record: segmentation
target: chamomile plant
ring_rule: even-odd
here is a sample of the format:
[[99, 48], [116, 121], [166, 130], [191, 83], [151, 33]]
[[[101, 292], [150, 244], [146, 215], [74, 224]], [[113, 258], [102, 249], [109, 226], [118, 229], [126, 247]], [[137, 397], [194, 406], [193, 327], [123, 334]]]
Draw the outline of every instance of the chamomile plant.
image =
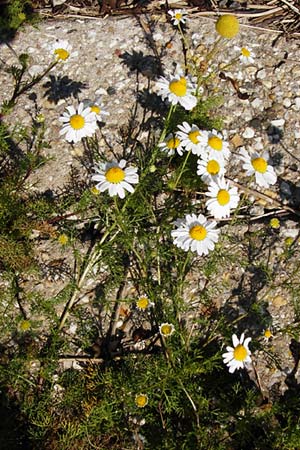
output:
[[[55, 105], [53, 125], [39, 106], [32, 115], [32, 126], [12, 126], [10, 116], [20, 98], [45, 78], [50, 71], [63, 70], [80, 63], [80, 46], [74, 53], [75, 43], [62, 38], [46, 44], [50, 63], [35, 77], [26, 76], [30, 59], [22, 55], [17, 69], [12, 70], [12, 94], [1, 108], [0, 135], [0, 266], [1, 272], [0, 309], [1, 363], [0, 380], [6, 421], [0, 447], [40, 447], [61, 450], [93, 448], [166, 450], [176, 448], [197, 449], [253, 448], [253, 435], [258, 436], [258, 448], [296, 448], [299, 442], [299, 417], [297, 405], [284, 405], [288, 392], [261, 408], [262, 395], [261, 368], [267, 360], [269, 373], [277, 375], [283, 365], [275, 353], [278, 337], [285, 332], [269, 319], [273, 309], [286, 307], [286, 299], [279, 296], [280, 283], [298, 299], [298, 238], [294, 229], [287, 237], [283, 212], [294, 213], [278, 200], [266, 214], [255, 211], [276, 192], [277, 174], [271, 158], [272, 147], [260, 152], [248, 145], [241, 148], [231, 129], [222, 127], [222, 99], [216, 100], [219, 61], [214, 60], [219, 51], [233, 50], [240, 66], [255, 64], [255, 53], [238, 40], [239, 22], [234, 15], [220, 15], [211, 31], [215, 40], [202, 54], [200, 65], [189, 35], [189, 11], [169, 9], [165, 23], [183, 42], [184, 54], [163, 65], [158, 76], [150, 76], [147, 94], [160, 105], [155, 111], [136, 96], [128, 124], [118, 123], [103, 88], [98, 99], [96, 86], [88, 86], [94, 94], [81, 92], [77, 99]], [[54, 149], [53, 136], [73, 162], [64, 166], [69, 179], [65, 186], [39, 191], [37, 179], [42, 181], [49, 161], [42, 150]], [[271, 255], [276, 242], [293, 239], [276, 253], [276, 266], [270, 268]], [[5, 428], [16, 430], [19, 436], [6, 435]], [[290, 323], [288, 333], [297, 337], [297, 332]], [[57, 167], [62, 170], [62, 159], [57, 158]]]

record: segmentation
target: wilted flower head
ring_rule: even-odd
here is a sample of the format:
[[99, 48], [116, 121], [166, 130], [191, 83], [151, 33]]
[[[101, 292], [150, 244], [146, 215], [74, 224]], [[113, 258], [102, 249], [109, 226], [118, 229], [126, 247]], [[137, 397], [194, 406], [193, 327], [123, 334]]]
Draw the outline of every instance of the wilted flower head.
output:
[[233, 15], [229, 14], [225, 14], [221, 16], [220, 16], [216, 23], [216, 30], [219, 35], [225, 38], [230, 39], [231, 39], [237, 35], [239, 31], [239, 24], [238, 19]]

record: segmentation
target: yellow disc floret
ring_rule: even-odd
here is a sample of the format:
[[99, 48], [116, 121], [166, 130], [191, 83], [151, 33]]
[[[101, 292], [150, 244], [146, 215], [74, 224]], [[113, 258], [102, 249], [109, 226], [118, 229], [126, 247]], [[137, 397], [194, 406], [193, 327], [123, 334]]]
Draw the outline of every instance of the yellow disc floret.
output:
[[65, 234], [61, 234], [58, 238], [58, 242], [62, 245], [66, 245], [68, 243], [69, 239], [67, 235]]
[[189, 234], [192, 239], [196, 240], [201, 241], [205, 239], [207, 235], [207, 231], [206, 228], [201, 225], [195, 225], [189, 230]]
[[146, 406], [148, 402], [148, 396], [144, 394], [137, 394], [135, 398], [135, 402], [138, 407], [142, 408]]
[[161, 326], [161, 332], [164, 336], [168, 336], [168, 335], [172, 334], [173, 328], [172, 326], [168, 324], [165, 324]]
[[219, 151], [221, 151], [223, 147], [223, 144], [222, 139], [217, 136], [211, 136], [208, 140], [208, 145], [213, 149]]
[[270, 223], [271, 228], [276, 229], [280, 228], [280, 222], [278, 218], [272, 218], [269, 223]]
[[166, 144], [167, 148], [171, 149], [175, 149], [176, 148], [179, 146], [180, 142], [179, 138], [178, 138], [175, 136], [174, 136], [166, 142]]
[[105, 174], [106, 179], [109, 183], [113, 183], [115, 184], [119, 183], [124, 180], [125, 176], [125, 171], [118, 167], [113, 167], [109, 169], [108, 169], [106, 173]]
[[244, 361], [246, 359], [247, 355], [247, 349], [241, 344], [240, 344], [236, 346], [234, 350], [234, 359], [238, 361]]
[[224, 206], [229, 203], [230, 199], [230, 195], [228, 191], [224, 189], [220, 189], [217, 195], [217, 199], [220, 205], [223, 206]]
[[267, 170], [267, 162], [264, 158], [260, 157], [253, 159], [251, 162], [252, 165], [255, 170], [256, 171], [260, 173], [265, 173]]
[[60, 49], [55, 49], [54, 53], [56, 56], [58, 60], [64, 60], [68, 59], [69, 55], [70, 55], [68, 51], [62, 48], [58, 48]]
[[28, 331], [28, 329], [29, 331], [31, 327], [31, 323], [30, 321], [25, 319], [26, 320], [22, 320], [19, 325], [19, 329], [24, 332]]
[[247, 48], [243, 47], [242, 46], [241, 51], [242, 56], [247, 57], [245, 58], [249, 58], [251, 54], [251, 53]]
[[93, 105], [89, 108], [92, 110], [90, 111], [96, 113], [97, 115], [100, 114], [101, 110], [99, 106], [95, 105]]
[[264, 337], [268, 339], [269, 339], [273, 336], [271, 331], [270, 329], [266, 329], [264, 333]]
[[137, 302], [137, 307], [140, 309], [146, 309], [149, 305], [149, 301], [147, 297], [140, 297]]
[[186, 95], [187, 91], [187, 80], [183, 77], [182, 76], [179, 80], [175, 80], [170, 82], [169, 85], [170, 92], [174, 94], [179, 97], [182, 97]]
[[237, 19], [234, 15], [228, 14], [227, 14], [220, 16], [216, 23], [216, 30], [219, 35], [225, 38], [230, 39], [234, 37], [238, 34], [239, 30], [239, 23]]
[[210, 160], [209, 162], [208, 160], [207, 166], [206, 168], [208, 173], [213, 176], [218, 174], [220, 170], [220, 164], [215, 160]]
[[176, 13], [175, 16], [175, 20], [176, 18], [179, 22], [182, 18], [182, 14], [180, 13]]
[[84, 120], [83, 116], [79, 115], [80, 114], [75, 114], [70, 117], [70, 125], [73, 129], [78, 130], [83, 128], [85, 124], [85, 120]]
[[188, 136], [190, 140], [193, 144], [197, 144], [199, 143], [199, 139], [198, 139], [201, 134], [198, 130], [193, 131], [189, 132]]

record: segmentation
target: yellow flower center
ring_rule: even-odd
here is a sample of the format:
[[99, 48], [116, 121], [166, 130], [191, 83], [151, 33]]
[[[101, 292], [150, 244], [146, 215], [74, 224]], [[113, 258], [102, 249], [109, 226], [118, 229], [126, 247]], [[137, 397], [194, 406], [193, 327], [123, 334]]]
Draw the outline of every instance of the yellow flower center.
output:
[[83, 116], [79, 115], [80, 114], [76, 114], [72, 116], [71, 115], [70, 121], [70, 125], [73, 129], [78, 130], [83, 128], [85, 124], [85, 120], [84, 120]]
[[198, 137], [202, 134], [197, 130], [194, 131], [191, 131], [188, 135], [189, 138], [192, 143], [197, 144], [199, 143]]
[[125, 171], [118, 167], [113, 167], [109, 169], [108, 169], [105, 175], [106, 179], [109, 183], [113, 183], [115, 184], [119, 183], [124, 180], [125, 176]]
[[179, 137], [178, 139], [175, 135], [174, 137], [173, 137], [166, 142], [166, 144], [167, 148], [172, 149], [174, 149], [178, 147], [180, 143]]
[[169, 85], [170, 92], [174, 94], [179, 97], [182, 97], [186, 95], [187, 89], [187, 82], [185, 78], [183, 77], [182, 76], [179, 80], [175, 80], [170, 82]]
[[253, 159], [251, 162], [252, 165], [255, 170], [256, 171], [260, 173], [265, 173], [267, 169], [267, 162], [264, 158], [260, 157]]
[[247, 48], [243, 47], [242, 46], [241, 51], [242, 56], [246, 56], [244, 57], [249, 58], [251, 54], [251, 53]]
[[181, 13], [177, 13], [176, 12], [175, 17], [177, 20], [181, 20], [182, 16], [182, 14]]
[[216, 175], [218, 174], [220, 170], [220, 166], [218, 162], [215, 160], [210, 160], [209, 162], [208, 160], [207, 166], [206, 168], [208, 173], [211, 175]]
[[93, 195], [99, 195], [100, 193], [100, 192], [97, 188], [96, 186], [93, 186], [90, 190]]
[[239, 30], [239, 23], [237, 18], [234, 15], [228, 14], [227, 14], [220, 16], [216, 23], [216, 30], [218, 34], [225, 38], [230, 39], [237, 35], [237, 34]]
[[247, 351], [245, 347], [241, 344], [239, 344], [234, 350], [234, 359], [238, 361], [244, 361], [246, 359], [247, 355]]
[[29, 320], [23, 320], [20, 324], [20, 330], [26, 332], [24, 331], [28, 331], [31, 327], [31, 324]]
[[173, 329], [171, 325], [168, 324], [164, 324], [161, 328], [161, 333], [166, 336], [167, 336], [171, 334]]
[[223, 144], [222, 139], [216, 136], [211, 136], [208, 140], [208, 145], [212, 148], [217, 151], [221, 151], [223, 147]]
[[229, 203], [230, 199], [230, 195], [228, 191], [224, 189], [220, 189], [217, 195], [217, 199], [220, 205], [223, 206]]
[[271, 228], [276, 229], [280, 228], [280, 222], [278, 218], [273, 218], [270, 220], [270, 224]]
[[146, 309], [148, 307], [149, 303], [149, 301], [147, 297], [142, 297], [138, 299], [137, 304], [138, 308], [142, 309]]
[[270, 329], [266, 329], [264, 333], [264, 336], [268, 339], [272, 337], [272, 331], [271, 333]]
[[97, 114], [97, 115], [100, 114], [101, 110], [99, 106], [95, 105], [94, 105], [90, 107], [92, 113], [93, 112]]
[[58, 60], [64, 60], [68, 59], [69, 55], [70, 55], [68, 51], [62, 48], [58, 48], [60, 49], [55, 49], [54, 54], [56, 55]]
[[146, 406], [146, 405], [148, 402], [148, 398], [147, 396], [143, 394], [140, 394], [136, 396], [135, 401], [135, 402], [138, 407], [142, 407]]
[[195, 225], [189, 230], [189, 234], [192, 239], [196, 240], [201, 241], [205, 239], [207, 235], [207, 231], [206, 228], [201, 225]]
[[58, 242], [62, 245], [66, 245], [68, 243], [69, 239], [67, 235], [65, 234], [61, 234], [58, 238]]

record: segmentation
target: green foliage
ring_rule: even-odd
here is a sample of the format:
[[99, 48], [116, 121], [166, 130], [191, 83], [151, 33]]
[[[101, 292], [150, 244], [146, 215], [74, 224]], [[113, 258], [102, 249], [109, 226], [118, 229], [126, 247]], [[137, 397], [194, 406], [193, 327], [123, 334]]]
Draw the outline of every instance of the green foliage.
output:
[[[158, 144], [184, 120], [206, 130], [222, 130], [223, 123], [218, 111], [223, 101], [222, 96], [204, 95], [191, 112], [178, 105], [170, 108], [167, 118], [155, 117], [164, 127], [158, 140], [155, 126], [147, 128], [147, 138], [133, 134], [132, 123], [120, 131], [124, 157], [139, 169], [140, 180], [133, 193], [122, 199], [101, 193], [91, 186], [90, 176], [83, 180], [78, 170], [72, 170], [68, 181], [60, 192], [32, 192], [27, 182], [40, 167], [48, 162], [42, 151], [50, 145], [44, 138], [47, 124], [40, 119], [38, 107], [29, 126], [7, 123], [19, 97], [30, 91], [59, 61], [53, 62], [39, 75], [28, 80], [28, 55], [21, 54], [17, 65], [7, 68], [15, 85], [9, 100], [2, 105], [3, 120], [0, 124], [0, 265], [2, 285], [0, 295], [0, 385], [1, 395], [0, 414], [8, 416], [7, 423], [16, 425], [5, 439], [0, 438], [0, 447], [61, 450], [86, 449], [138, 450], [201, 449], [205, 450], [298, 449], [300, 440], [299, 407], [299, 387], [293, 370], [286, 379], [287, 391], [273, 400], [263, 397], [259, 380], [254, 369], [230, 374], [222, 361], [222, 354], [233, 334], [248, 327], [253, 336], [252, 351], [262, 350], [278, 368], [281, 362], [273, 350], [262, 345], [259, 334], [270, 322], [265, 299], [269, 292], [278, 288], [278, 267], [284, 264], [288, 274], [282, 284], [288, 290], [295, 304], [296, 320], [299, 315], [298, 267], [293, 267], [293, 259], [298, 255], [297, 240], [284, 250], [277, 267], [272, 267], [267, 256], [279, 238], [263, 222], [253, 227], [247, 213], [252, 202], [244, 199], [229, 220], [219, 221], [220, 237], [213, 251], [199, 257], [174, 246], [171, 235], [176, 220], [188, 214], [205, 212], [206, 186], [196, 174], [197, 156], [190, 152], [169, 157], [161, 151]], [[6, 22], [0, 22], [7, 36], [17, 30], [31, 4], [14, 0], [5, 9]], [[107, 152], [101, 150], [97, 137], [83, 140], [84, 153], [78, 160], [89, 172], [94, 162], [107, 162]], [[41, 252], [46, 247], [60, 257], [43, 265], [40, 260]], [[136, 307], [139, 295], [146, 295], [153, 305], [145, 310]], [[280, 331], [298, 340], [297, 322]], [[175, 332], [169, 336], [163, 336], [159, 329], [162, 323], [173, 324]], [[138, 394], [147, 395], [148, 403], [142, 408], [135, 402]], [[299, 350], [297, 346], [292, 353], [297, 368]], [[70, 261], [67, 272], [63, 270], [64, 260]], [[232, 278], [241, 273], [233, 288]], [[55, 270], [55, 279], [51, 279], [51, 268]], [[150, 111], [141, 111], [145, 118]], [[242, 206], [246, 214], [239, 215]], [[58, 239], [66, 234], [65, 242]]]
[[34, 23], [37, 21], [37, 15], [33, 11], [32, 2], [29, 0], [12, 0], [2, 5], [2, 13], [0, 19], [0, 39], [11, 39], [15, 33], [25, 22]]

